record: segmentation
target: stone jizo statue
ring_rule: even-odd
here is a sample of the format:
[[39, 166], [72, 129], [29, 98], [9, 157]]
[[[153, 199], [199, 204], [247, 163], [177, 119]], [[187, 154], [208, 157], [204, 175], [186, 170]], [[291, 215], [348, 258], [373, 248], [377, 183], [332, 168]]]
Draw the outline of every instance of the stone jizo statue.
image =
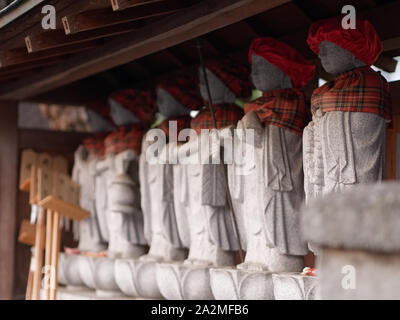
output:
[[313, 114], [313, 122], [305, 129], [304, 150], [305, 171], [307, 169], [306, 188], [307, 198], [350, 188], [360, 183], [372, 183], [382, 180], [384, 171], [384, 154], [386, 123], [390, 120], [391, 114], [390, 94], [387, 82], [379, 73], [369, 68], [376, 60], [382, 50], [382, 45], [376, 32], [371, 24], [367, 21], [357, 19], [356, 28], [345, 30], [341, 26], [339, 17], [315, 22], [310, 29], [308, 43], [313, 51], [318, 54], [324, 69], [329, 73], [335, 75], [335, 79], [316, 89], [313, 94], [311, 101], [311, 110]]

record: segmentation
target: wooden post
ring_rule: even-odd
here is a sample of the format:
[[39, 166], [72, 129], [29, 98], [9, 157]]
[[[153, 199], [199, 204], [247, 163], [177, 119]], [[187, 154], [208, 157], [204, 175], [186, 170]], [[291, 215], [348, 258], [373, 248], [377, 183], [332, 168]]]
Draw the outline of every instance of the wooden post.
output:
[[33, 286], [33, 281], [34, 273], [32, 270], [34, 262], [34, 256], [35, 255], [31, 254], [31, 258], [30, 262], [28, 279], [27, 284], [26, 294], [25, 299], [28, 300], [32, 300]]
[[33, 287], [32, 300], [40, 300], [40, 294], [42, 274], [43, 260], [44, 239], [45, 237], [45, 227], [44, 220], [45, 218], [43, 210], [40, 207], [38, 214], [36, 225], [35, 253], [35, 262], [33, 282]]
[[18, 107], [16, 102], [0, 101], [0, 258], [0, 299], [13, 299], [15, 267], [15, 251], [17, 235], [16, 221], [18, 181], [18, 120]]
[[60, 215], [58, 212], [54, 212], [53, 217], [52, 247], [51, 256], [51, 267], [50, 292], [50, 300], [56, 300], [56, 297], [58, 285], [58, 260], [60, 248], [60, 239], [61, 241], [60, 232]]
[[[51, 210], [47, 210], [46, 219], [46, 237], [45, 258], [45, 264], [46, 276], [50, 275], [50, 280], [52, 276], [52, 249], [53, 227], [53, 218]], [[45, 284], [45, 300], [49, 300], [50, 298], [50, 288], [51, 282], [47, 281]], [[47, 277], [45, 278], [48, 279]]]

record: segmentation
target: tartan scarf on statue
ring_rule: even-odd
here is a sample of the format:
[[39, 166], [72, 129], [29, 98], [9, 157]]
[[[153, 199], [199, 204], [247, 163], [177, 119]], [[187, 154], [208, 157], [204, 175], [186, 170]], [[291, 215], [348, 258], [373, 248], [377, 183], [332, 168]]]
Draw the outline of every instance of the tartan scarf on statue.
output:
[[305, 100], [305, 96], [303, 92], [297, 89], [291, 88], [290, 89], [272, 90], [274, 91], [265, 92], [262, 97], [254, 101], [245, 104], [245, 113], [252, 111], [256, 113], [260, 121], [265, 125], [274, 125], [291, 131], [301, 136], [304, 128], [309, 121]]
[[88, 138], [84, 139], [82, 143], [84, 147], [89, 154], [98, 156], [99, 157], [103, 157], [105, 153], [104, 139], [107, 135], [103, 133], [98, 133], [100, 134], [95, 134], [92, 136]]
[[[236, 105], [228, 104], [220, 104], [218, 105], [213, 105], [213, 106], [217, 127], [219, 129], [233, 125], [237, 123], [242, 118], [244, 114], [242, 109]], [[211, 113], [208, 107], [203, 107], [197, 116], [191, 120], [191, 128], [195, 130], [197, 133], [201, 133], [201, 129], [214, 129]]]
[[169, 138], [169, 122], [172, 121], [176, 121], [177, 123], [177, 137], [179, 137], [179, 134], [181, 130], [188, 128], [190, 128], [191, 120], [192, 118], [188, 115], [184, 116], [170, 117], [164, 120], [158, 127], [159, 129], [163, 130], [166, 135], [167, 138]]
[[104, 141], [106, 155], [113, 154], [117, 154], [123, 151], [130, 149], [134, 150], [139, 155], [141, 151], [141, 146], [142, 138], [145, 132], [145, 129], [142, 124], [131, 124], [133, 125], [123, 126], [119, 127], [118, 129], [107, 136]]
[[360, 112], [374, 113], [388, 120], [391, 120], [391, 103], [389, 87], [387, 81], [377, 72], [368, 67], [361, 67], [340, 75], [337, 78], [314, 90], [311, 100], [311, 110], [313, 115], [317, 109], [321, 108], [323, 112], [337, 111]]

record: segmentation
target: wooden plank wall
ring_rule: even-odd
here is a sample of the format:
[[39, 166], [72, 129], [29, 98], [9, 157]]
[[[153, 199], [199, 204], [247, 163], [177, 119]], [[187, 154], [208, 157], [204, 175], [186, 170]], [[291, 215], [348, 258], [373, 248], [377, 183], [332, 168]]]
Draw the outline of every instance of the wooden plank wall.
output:
[[[61, 155], [68, 159], [70, 169], [72, 169], [74, 153], [82, 140], [89, 135], [85, 133], [64, 132], [43, 130], [25, 129], [21, 129], [18, 133], [18, 137], [19, 143], [18, 147], [19, 151], [19, 159], [23, 149], [32, 149], [38, 152], [46, 152], [52, 155]], [[25, 294], [29, 268], [30, 254], [30, 249], [27, 245], [21, 244], [17, 242], [15, 247], [14, 270], [14, 276], [13, 299], [25, 299]], [[17, 191], [16, 226], [18, 231], [23, 219], [29, 219], [30, 215], [29, 194], [21, 191]], [[77, 245], [72, 243], [72, 233], [63, 232], [62, 237], [63, 244], [70, 246]]]
[[13, 294], [14, 266], [15, 248], [17, 235], [16, 220], [17, 201], [18, 179], [18, 120], [18, 110], [16, 102], [10, 102], [0, 101], [0, 280], [0, 299], [11, 299]]

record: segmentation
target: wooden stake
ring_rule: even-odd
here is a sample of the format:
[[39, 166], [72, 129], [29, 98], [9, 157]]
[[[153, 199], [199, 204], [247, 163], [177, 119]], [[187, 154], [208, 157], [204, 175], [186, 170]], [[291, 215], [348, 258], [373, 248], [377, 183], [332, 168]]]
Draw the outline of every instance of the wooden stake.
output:
[[[52, 242], [53, 234], [52, 236], [53, 226], [53, 218], [51, 210], [47, 210], [46, 225], [46, 238], [45, 259], [45, 265], [46, 275], [45, 279], [48, 281], [45, 284], [45, 300], [49, 300], [50, 298], [50, 293], [51, 277], [53, 276], [52, 272]], [[50, 278], [47, 277], [50, 275]]]
[[56, 297], [58, 285], [58, 258], [59, 256], [61, 235], [60, 228], [60, 214], [57, 212], [53, 212], [53, 228], [52, 237], [51, 264], [52, 270], [51, 268], [52, 274], [50, 284], [50, 300], [56, 300]]
[[25, 299], [28, 300], [32, 300], [33, 286], [33, 279], [34, 277], [33, 266], [35, 259], [33, 254], [32, 252], [31, 257], [29, 271], [28, 279], [27, 284], [26, 295]]
[[44, 219], [44, 215], [41, 208], [39, 208], [38, 216], [36, 225], [35, 248], [35, 265], [33, 281], [33, 285], [32, 300], [40, 300], [41, 278], [43, 263], [43, 258], [44, 240], [45, 236]]

